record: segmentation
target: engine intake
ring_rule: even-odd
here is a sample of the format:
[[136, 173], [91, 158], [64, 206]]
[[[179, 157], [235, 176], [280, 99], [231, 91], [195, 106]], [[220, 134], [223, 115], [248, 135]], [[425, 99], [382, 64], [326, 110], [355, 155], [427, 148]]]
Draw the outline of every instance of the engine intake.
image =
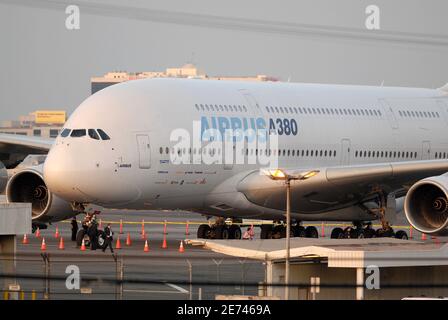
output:
[[406, 196], [405, 203], [405, 214], [410, 224], [417, 230], [424, 233], [438, 235], [448, 235], [448, 177], [445, 173], [444, 175], [426, 178], [414, 184], [409, 190]]
[[63, 220], [73, 216], [76, 214], [72, 209], [70, 204], [51, 193], [44, 181], [42, 173], [42, 165], [25, 169], [14, 174], [10, 179], [6, 188], [6, 195], [8, 202], [24, 202], [32, 204], [32, 219], [36, 222], [50, 222]]

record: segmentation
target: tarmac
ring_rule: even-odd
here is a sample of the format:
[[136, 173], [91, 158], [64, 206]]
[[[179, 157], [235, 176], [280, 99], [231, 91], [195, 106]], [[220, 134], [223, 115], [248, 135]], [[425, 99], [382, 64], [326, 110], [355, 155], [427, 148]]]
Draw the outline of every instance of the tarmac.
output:
[[[16, 265], [17, 281], [25, 299], [177, 299], [214, 299], [216, 295], [258, 295], [258, 283], [265, 280], [265, 266], [263, 261], [244, 256], [234, 257], [198, 246], [184, 245], [185, 253], [179, 253], [180, 240], [196, 239], [197, 224], [208, 222], [200, 215], [185, 212], [141, 211], [106, 211], [99, 215], [103, 228], [110, 221], [114, 232], [114, 249], [118, 235], [122, 246], [122, 250], [115, 250], [116, 256], [112, 255], [109, 249], [104, 253], [100, 250], [93, 251], [89, 249], [82, 251], [70, 239], [71, 233], [69, 220], [50, 225], [48, 229], [41, 231], [41, 238], [36, 238], [35, 234], [28, 235], [29, 244], [22, 244], [22, 234], [17, 237], [17, 261]], [[79, 267], [81, 281], [79, 289], [70, 290], [66, 288], [67, 267]], [[146, 237], [150, 248], [149, 252], [143, 251], [145, 241], [141, 236], [141, 227], [144, 219]], [[59, 240], [55, 238], [56, 225], [65, 243], [65, 250], [58, 250]], [[50, 259], [45, 264], [41, 249], [42, 236], [46, 240], [47, 249], [44, 253]], [[167, 221], [167, 249], [162, 248], [165, 221]], [[284, 239], [268, 241], [276, 248], [282, 248]], [[427, 243], [446, 243], [446, 238], [434, 239], [428, 236]], [[240, 240], [235, 246], [247, 247], [255, 244], [249, 244], [250, 240]], [[333, 224], [324, 225], [325, 236], [328, 240]], [[126, 246], [126, 237], [129, 232], [132, 242], [131, 246]], [[123, 220], [123, 234], [119, 234], [119, 221]], [[187, 221], [189, 221], [189, 235], [185, 235]], [[255, 228], [255, 237], [259, 239], [259, 228]], [[419, 240], [421, 235], [414, 231], [414, 237]], [[313, 239], [295, 239], [292, 241], [309, 241]], [[319, 233], [322, 231], [317, 222]], [[83, 217], [79, 216], [78, 221]]]

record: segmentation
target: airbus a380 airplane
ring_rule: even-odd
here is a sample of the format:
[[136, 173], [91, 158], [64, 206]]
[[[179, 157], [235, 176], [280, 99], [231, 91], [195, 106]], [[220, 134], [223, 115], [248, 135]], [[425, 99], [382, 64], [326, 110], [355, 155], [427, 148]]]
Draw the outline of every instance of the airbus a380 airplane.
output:
[[[60, 220], [74, 214], [72, 210], [62, 210], [60, 204], [82, 211], [86, 204], [96, 204], [106, 208], [149, 209], [176, 209], [189, 210], [207, 215], [233, 219], [250, 218], [283, 221], [285, 209], [285, 184], [260, 173], [261, 163], [247, 163], [251, 155], [265, 155], [278, 159], [277, 167], [287, 174], [317, 173], [308, 180], [291, 180], [292, 218], [297, 224], [293, 229], [296, 236], [317, 237], [315, 228], [304, 229], [299, 223], [305, 221], [352, 221], [358, 228], [346, 231], [352, 236], [394, 235], [389, 225], [403, 208], [410, 223], [421, 232], [443, 235], [448, 224], [448, 124], [448, 93], [446, 89], [426, 89], [282, 83], [271, 82], [259, 83], [182, 79], [146, 79], [127, 82], [106, 88], [86, 99], [71, 116], [60, 136], [53, 142], [30, 138], [2, 135], [0, 141], [5, 149], [29, 148], [29, 153], [49, 151], [44, 164], [19, 170], [9, 180], [6, 190], [8, 200], [33, 202], [33, 217], [36, 223]], [[175, 129], [192, 130], [194, 123], [199, 123], [201, 132], [214, 129], [223, 134], [226, 129], [266, 131], [269, 137], [276, 137], [279, 145], [242, 145], [232, 138], [231, 150], [245, 159], [243, 163], [223, 162], [204, 164], [201, 158], [210, 154], [223, 156], [224, 151], [205, 147], [205, 141], [182, 148], [171, 136]], [[218, 223], [210, 227], [204, 224], [198, 228], [198, 237], [225, 238], [240, 238], [241, 229]], [[286, 229], [281, 225], [262, 227], [262, 238], [283, 237]], [[363, 222], [381, 219], [383, 228], [375, 232]], [[198, 163], [176, 163], [175, 158], [181, 156]], [[348, 236], [336, 228], [332, 237]], [[406, 237], [405, 233], [396, 233], [400, 237]]]

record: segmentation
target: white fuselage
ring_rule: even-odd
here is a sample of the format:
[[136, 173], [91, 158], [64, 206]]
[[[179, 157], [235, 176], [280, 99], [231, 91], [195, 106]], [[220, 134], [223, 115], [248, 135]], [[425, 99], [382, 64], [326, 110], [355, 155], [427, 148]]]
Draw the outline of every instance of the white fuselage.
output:
[[[174, 129], [185, 129], [193, 134], [193, 124], [196, 120], [201, 126], [220, 129], [235, 127], [259, 129], [264, 126], [278, 137], [278, 147], [268, 152], [278, 158], [278, 166], [282, 168], [306, 168], [443, 158], [448, 158], [448, 103], [442, 91], [426, 89], [281, 83], [260, 83], [174, 79], [149, 79], [128, 82], [104, 89], [85, 100], [70, 117], [65, 127], [69, 129], [102, 129], [110, 136], [110, 140], [96, 140], [89, 137], [58, 137], [47, 158], [44, 171], [45, 179], [53, 193], [69, 201], [93, 203], [112, 208], [147, 209], [181, 209], [213, 214], [221, 213], [214, 205], [221, 194], [226, 197], [241, 197], [236, 190], [229, 186], [246, 173], [259, 168], [260, 164], [173, 164], [173, 156], [186, 153], [191, 159], [201, 153], [192, 146], [179, 151], [170, 137]], [[259, 207], [254, 211], [245, 203], [242, 208], [234, 208], [232, 215], [271, 218], [281, 212]], [[246, 155], [266, 151], [249, 148], [235, 151]]]

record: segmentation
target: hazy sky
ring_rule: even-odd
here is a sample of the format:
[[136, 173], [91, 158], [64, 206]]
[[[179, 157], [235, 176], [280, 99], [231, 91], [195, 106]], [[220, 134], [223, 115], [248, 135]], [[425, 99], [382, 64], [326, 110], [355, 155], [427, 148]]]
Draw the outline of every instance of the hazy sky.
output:
[[[111, 70], [146, 71], [163, 70], [168, 67], [180, 66], [191, 60], [210, 75], [245, 75], [266, 74], [297, 82], [343, 83], [385, 85], [439, 87], [448, 81], [448, 18], [448, 2], [444, 0], [425, 1], [421, 0], [332, 0], [288, 1], [232, 0], [220, 1], [200, 0], [126, 1], [0, 0], [0, 120], [12, 119], [37, 109], [65, 109], [70, 112], [90, 94], [90, 77], [101, 75]], [[81, 30], [70, 31], [65, 28], [65, 7], [70, 4], [78, 4], [81, 11]], [[380, 7], [381, 32], [367, 31], [364, 25], [366, 17], [365, 9], [371, 3]]]

